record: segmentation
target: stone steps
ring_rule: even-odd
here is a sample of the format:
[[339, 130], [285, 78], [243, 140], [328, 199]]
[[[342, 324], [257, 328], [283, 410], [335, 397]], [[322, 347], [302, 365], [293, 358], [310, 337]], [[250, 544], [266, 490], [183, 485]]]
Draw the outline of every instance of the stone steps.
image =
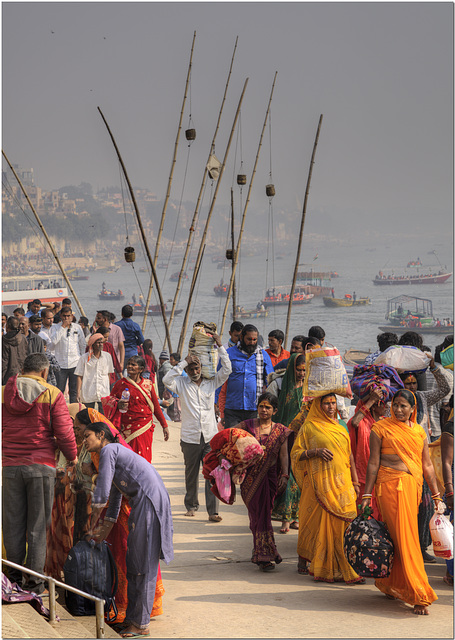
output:
[[[96, 638], [96, 616], [73, 617], [57, 600], [56, 605], [56, 613], [60, 620], [54, 624], [49, 623], [27, 602], [2, 605], [2, 638], [41, 638], [45, 639], [56, 638], [70, 638], [81, 639]], [[117, 638], [121, 637], [105, 623], [105, 638]], [[48, 598], [44, 598], [44, 604], [48, 607]], [[62, 593], [60, 597], [62, 602], [64, 597]]]

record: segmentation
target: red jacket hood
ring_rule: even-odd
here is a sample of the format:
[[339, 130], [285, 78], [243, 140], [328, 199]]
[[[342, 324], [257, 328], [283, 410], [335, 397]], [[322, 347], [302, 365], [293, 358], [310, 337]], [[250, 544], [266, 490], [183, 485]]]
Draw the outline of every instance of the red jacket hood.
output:
[[32, 409], [40, 396], [48, 390], [47, 386], [39, 381], [43, 380], [37, 376], [21, 375], [15, 375], [8, 380], [3, 390], [3, 402], [8, 411], [12, 414], [20, 415], [26, 413]]

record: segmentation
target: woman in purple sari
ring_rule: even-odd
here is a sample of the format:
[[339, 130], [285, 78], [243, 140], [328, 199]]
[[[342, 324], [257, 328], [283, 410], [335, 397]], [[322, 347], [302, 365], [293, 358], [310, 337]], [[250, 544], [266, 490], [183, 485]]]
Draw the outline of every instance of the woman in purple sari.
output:
[[[121, 636], [127, 638], [149, 635], [150, 617], [154, 601], [157, 576], [160, 556], [168, 564], [173, 558], [172, 534], [173, 530], [171, 510], [169, 497], [160, 475], [151, 464], [138, 454], [116, 442], [108, 426], [100, 421], [87, 426], [83, 434], [87, 451], [99, 453], [99, 471], [96, 486], [92, 500], [92, 517], [90, 535], [97, 543], [104, 540], [109, 534], [120, 512], [122, 494], [128, 497], [131, 510], [128, 522], [128, 531], [126, 563], [128, 586], [128, 603], [125, 619], [130, 625], [121, 632]], [[103, 508], [109, 502], [103, 524], [94, 529]]]
[[255, 437], [259, 442], [264, 450], [264, 456], [248, 469], [245, 477], [241, 485], [241, 496], [248, 510], [250, 522], [250, 528], [253, 534], [254, 546], [252, 560], [263, 571], [272, 571], [282, 560], [277, 550], [274, 538], [271, 516], [274, 498], [279, 493], [285, 490], [289, 478], [287, 440], [291, 432], [288, 428], [281, 424], [272, 422], [272, 416], [276, 413], [278, 404], [276, 396], [266, 392], [259, 397], [258, 404], [258, 418], [243, 421], [236, 426], [246, 431]]

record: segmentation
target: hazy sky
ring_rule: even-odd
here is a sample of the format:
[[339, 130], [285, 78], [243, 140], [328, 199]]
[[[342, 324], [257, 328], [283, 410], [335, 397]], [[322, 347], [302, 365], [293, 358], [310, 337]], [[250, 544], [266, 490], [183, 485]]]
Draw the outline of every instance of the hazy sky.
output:
[[[252, 206], [266, 207], [265, 186], [269, 181], [271, 155], [276, 209], [301, 206], [319, 115], [324, 114], [308, 206], [369, 226], [390, 229], [399, 217], [414, 227], [452, 229], [453, 157], [453, 3], [358, 3], [249, 3], [245, 2], [3, 3], [3, 147], [10, 160], [24, 168], [33, 167], [37, 184], [47, 189], [88, 181], [96, 187], [119, 184], [119, 172], [114, 151], [96, 107], [100, 105], [116, 137], [133, 184], [152, 189], [160, 200], [165, 196], [194, 31], [196, 31], [191, 88], [182, 125], [188, 127], [190, 108], [197, 137], [190, 150], [183, 200], [196, 200], [226, 81], [236, 36], [239, 40], [228, 96], [216, 145], [217, 156], [222, 160], [245, 77], [250, 77], [241, 116], [241, 139], [235, 136], [217, 203], [229, 203], [229, 190], [240, 161], [240, 140], [245, 172], [251, 175], [274, 74], [278, 73], [272, 105], [271, 146], [268, 126], [252, 194]], [[180, 200], [189, 150], [182, 134], [171, 197]]]

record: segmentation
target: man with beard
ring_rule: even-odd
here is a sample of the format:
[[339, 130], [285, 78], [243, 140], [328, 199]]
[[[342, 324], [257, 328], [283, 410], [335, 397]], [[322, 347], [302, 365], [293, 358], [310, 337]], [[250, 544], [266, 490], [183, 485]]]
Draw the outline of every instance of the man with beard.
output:
[[[231, 372], [231, 364], [227, 353], [221, 342], [220, 336], [213, 332], [212, 336], [218, 348], [220, 359], [219, 365], [220, 369], [212, 379], [201, 378], [201, 364], [198, 357], [189, 355], [166, 373], [163, 379], [163, 383], [169, 390], [178, 394], [181, 402], [181, 435], [180, 444], [184, 456], [186, 493], [184, 503], [187, 510], [186, 516], [194, 516], [199, 507], [198, 494], [198, 480], [200, 472], [200, 466], [205, 455], [210, 452], [210, 441], [217, 432], [214, 404], [215, 391], [227, 380]], [[206, 480], [205, 487], [206, 508], [208, 513], [209, 521], [218, 522], [222, 519], [218, 514], [218, 501], [210, 489], [210, 481]], [[187, 372], [187, 376], [182, 375], [183, 371]]]
[[257, 417], [257, 400], [267, 385], [267, 376], [274, 371], [269, 354], [258, 346], [258, 329], [253, 325], [248, 324], [243, 327], [239, 343], [226, 351], [231, 361], [232, 373], [227, 382], [223, 387], [217, 399], [222, 420], [225, 428], [230, 428], [245, 420]]

